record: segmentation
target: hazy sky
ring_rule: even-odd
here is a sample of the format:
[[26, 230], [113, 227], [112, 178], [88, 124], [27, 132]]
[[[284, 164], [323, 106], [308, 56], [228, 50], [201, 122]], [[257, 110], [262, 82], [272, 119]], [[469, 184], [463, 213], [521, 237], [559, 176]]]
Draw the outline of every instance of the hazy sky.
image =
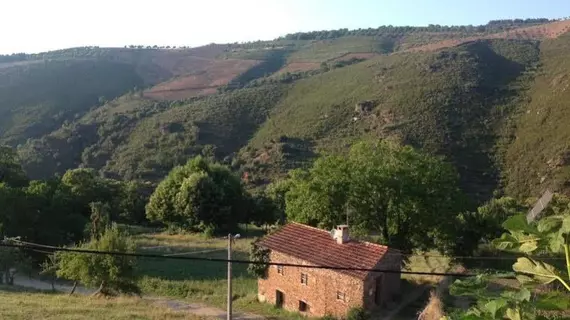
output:
[[220, 43], [275, 38], [290, 32], [345, 28], [364, 28], [382, 25], [419, 25], [436, 24], [447, 25], [470, 24], [483, 24], [492, 19], [541, 17], [554, 18], [570, 16], [570, 0], [344, 0], [211, 0], [207, 1], [193, 0], [99, 0], [95, 1], [75, 0], [2, 0], [2, 17], [0, 21], [0, 54], [19, 52], [37, 52], [62, 48], [91, 45], [106, 46], [123, 46], [127, 44], [160, 45], [183, 45], [196, 46], [214, 42]]

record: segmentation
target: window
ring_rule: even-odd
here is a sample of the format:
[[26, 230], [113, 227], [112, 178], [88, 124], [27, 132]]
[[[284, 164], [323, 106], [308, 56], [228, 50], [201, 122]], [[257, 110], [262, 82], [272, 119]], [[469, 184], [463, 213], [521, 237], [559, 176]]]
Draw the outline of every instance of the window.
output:
[[308, 304], [305, 302], [300, 300], [299, 303], [299, 311], [302, 312], [309, 312], [310, 309]]
[[284, 275], [283, 274], [283, 266], [279, 265], [278, 264], [277, 269], [278, 274]]
[[345, 293], [343, 292], [337, 291], [337, 300], [340, 300], [344, 302], [346, 301], [345, 297]]
[[301, 284], [307, 285], [308, 283], [308, 278], [307, 274], [301, 273]]

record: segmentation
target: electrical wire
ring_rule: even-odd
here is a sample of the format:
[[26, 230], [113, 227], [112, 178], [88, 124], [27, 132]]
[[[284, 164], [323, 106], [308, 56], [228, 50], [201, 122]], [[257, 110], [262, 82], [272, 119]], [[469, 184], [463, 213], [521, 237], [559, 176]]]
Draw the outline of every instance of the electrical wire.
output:
[[51, 250], [54, 252], [66, 252], [88, 254], [93, 254], [117, 256], [127, 257], [165, 259], [177, 260], [198, 261], [218, 262], [225, 263], [248, 264], [273, 266], [294, 267], [312, 269], [320, 269], [344, 271], [376, 272], [380, 273], [397, 274], [422, 275], [439, 276], [470, 277], [476, 276], [476, 274], [458, 273], [448, 273], [428, 272], [410, 271], [383, 269], [348, 267], [334, 266], [308, 265], [274, 262], [268, 262], [234, 259], [230, 260], [226, 259], [202, 257], [176, 256], [169, 256], [153, 254], [131, 253], [107, 251], [100, 251], [80, 249], [57, 247], [42, 245], [23, 245], [2, 243], [0, 247], [16, 248], [28, 250], [37, 250], [37, 247]]

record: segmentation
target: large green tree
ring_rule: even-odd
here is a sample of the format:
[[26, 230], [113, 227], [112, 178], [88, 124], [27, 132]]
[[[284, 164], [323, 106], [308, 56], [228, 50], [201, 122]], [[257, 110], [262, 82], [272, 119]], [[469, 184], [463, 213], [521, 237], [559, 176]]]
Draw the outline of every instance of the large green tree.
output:
[[444, 251], [454, 249], [456, 215], [462, 210], [465, 201], [457, 185], [457, 175], [450, 165], [440, 159], [415, 150], [407, 146], [403, 146], [387, 141], [374, 141], [355, 144], [346, 156], [330, 156], [319, 159], [309, 171], [292, 171], [290, 189], [286, 195], [286, 213], [290, 220], [326, 228], [349, 221], [352, 231], [362, 234], [378, 234], [381, 242], [406, 251], [416, 248], [425, 249], [436, 247]]
[[160, 183], [151, 197], [146, 209], [148, 220], [162, 222], [168, 225], [198, 230], [205, 230], [226, 231], [235, 229], [238, 223], [244, 220], [246, 216], [247, 199], [240, 180], [227, 167], [214, 163], [210, 163], [203, 158], [199, 156], [188, 161], [186, 165], [174, 168], [164, 180]]
[[27, 184], [28, 179], [20, 163], [16, 153], [13, 149], [7, 146], [0, 146], [0, 183], [4, 183], [10, 186], [21, 187]]

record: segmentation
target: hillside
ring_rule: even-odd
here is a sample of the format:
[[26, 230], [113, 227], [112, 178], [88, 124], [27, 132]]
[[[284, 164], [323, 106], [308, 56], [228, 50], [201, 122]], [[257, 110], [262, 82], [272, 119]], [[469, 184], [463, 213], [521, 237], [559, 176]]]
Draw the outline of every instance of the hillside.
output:
[[[172, 49], [134, 48], [86, 48], [10, 58], [0, 57], [0, 112], [5, 112], [0, 124], [2, 142], [16, 145], [28, 174], [34, 178], [47, 177], [80, 166], [94, 167], [107, 176], [157, 181], [172, 167], [197, 154], [216, 157], [244, 175], [251, 187], [259, 187], [295, 168], [305, 166], [321, 153], [342, 152], [355, 140], [370, 138], [394, 139], [443, 156], [454, 164], [461, 176], [462, 186], [475, 200], [487, 200], [497, 189], [518, 196], [536, 195], [546, 187], [566, 190], [568, 179], [566, 105], [570, 21], [546, 21], [538, 20], [505, 20], [478, 27], [382, 27], [375, 29], [325, 31], [295, 34], [271, 41]], [[62, 73], [55, 82], [50, 75]], [[102, 72], [87, 72], [89, 66]], [[84, 71], [76, 76], [70, 69]], [[32, 95], [22, 93], [34, 87]]]

